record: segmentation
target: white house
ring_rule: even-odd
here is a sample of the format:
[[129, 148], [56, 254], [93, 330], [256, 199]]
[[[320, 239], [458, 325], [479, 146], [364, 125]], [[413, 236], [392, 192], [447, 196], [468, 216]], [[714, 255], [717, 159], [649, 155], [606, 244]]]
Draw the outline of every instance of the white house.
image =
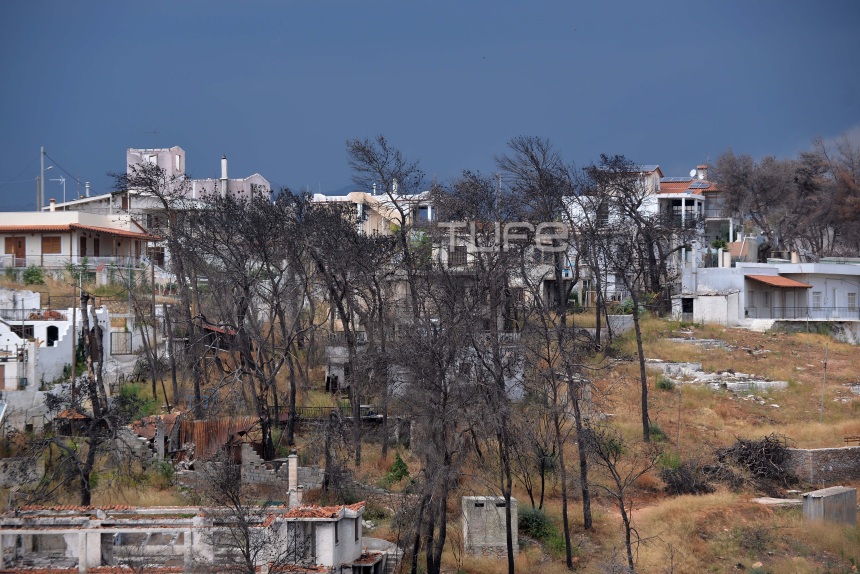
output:
[[[168, 148], [146, 149], [129, 148], [126, 153], [127, 174], [132, 174], [136, 167], [143, 165], [156, 165], [164, 171], [166, 182], [173, 186], [172, 191], [190, 206], [199, 205], [205, 198], [217, 195], [247, 198], [254, 196], [269, 197], [271, 190], [270, 182], [258, 173], [242, 178], [228, 178], [228, 163], [225, 155], [221, 160], [221, 177], [197, 179], [187, 177], [185, 151], [179, 146]], [[87, 196], [62, 203], [53, 203], [42, 211], [80, 211], [112, 218], [126, 217], [142, 230], [154, 235], [164, 234], [167, 224], [163, 204], [160, 199], [138, 188], [111, 192], [90, 197], [87, 190]], [[164, 266], [165, 258], [163, 247], [156, 245], [150, 245], [155, 263]]]
[[[860, 259], [833, 258], [816, 263], [737, 263], [735, 267], [699, 268], [693, 276], [693, 280], [674, 301], [675, 316], [699, 322], [733, 325], [744, 324], [754, 320], [779, 321], [835, 321], [847, 323], [860, 337], [860, 307], [857, 302], [860, 291]], [[725, 300], [725, 305], [720, 304], [718, 300]]]
[[23, 268], [34, 266], [49, 269], [64, 269], [70, 264], [81, 265], [85, 259], [91, 269], [113, 265], [118, 267], [137, 266], [146, 255], [147, 245], [160, 239], [146, 232], [126, 214], [105, 215], [75, 211], [55, 211], [52, 204], [49, 212], [0, 212], [0, 238], [4, 245], [4, 251], [0, 258], [0, 267], [8, 269]]

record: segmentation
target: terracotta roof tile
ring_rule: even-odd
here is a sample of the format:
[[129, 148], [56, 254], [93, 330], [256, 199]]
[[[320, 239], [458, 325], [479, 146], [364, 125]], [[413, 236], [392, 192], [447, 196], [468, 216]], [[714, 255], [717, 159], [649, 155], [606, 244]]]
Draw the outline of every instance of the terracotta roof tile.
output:
[[156, 241], [162, 238], [145, 233], [140, 233], [122, 229], [93, 226], [77, 224], [63, 224], [61, 225], [4, 225], [0, 226], [0, 233], [33, 233], [56, 232], [69, 232], [73, 230], [80, 230], [91, 231], [121, 237], [151, 241]]
[[811, 288], [811, 285], [781, 276], [777, 275], [773, 276], [769, 275], [745, 275], [746, 278], [777, 287], [796, 288]]

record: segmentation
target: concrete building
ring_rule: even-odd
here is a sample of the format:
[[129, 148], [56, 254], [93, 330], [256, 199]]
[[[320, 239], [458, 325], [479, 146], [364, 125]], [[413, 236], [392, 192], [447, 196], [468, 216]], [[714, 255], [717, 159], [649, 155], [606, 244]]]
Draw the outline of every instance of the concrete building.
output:
[[[130, 175], [142, 165], [155, 165], [163, 170], [165, 189], [175, 200], [183, 202], [183, 207], [190, 208], [203, 205], [207, 198], [229, 195], [236, 198], [269, 197], [272, 192], [270, 182], [258, 173], [242, 178], [230, 178], [228, 174], [228, 162], [226, 156], [220, 159], [220, 177], [196, 179], [186, 176], [186, 152], [179, 146], [168, 148], [143, 149], [129, 148], [126, 152], [126, 172]], [[62, 203], [54, 203], [42, 210], [79, 211], [115, 218], [125, 217], [147, 232], [157, 235], [166, 231], [167, 222], [163, 201], [140, 189], [128, 189], [90, 196], [88, 186], [86, 196]], [[151, 257], [162, 267], [165, 263], [165, 253], [163, 247], [151, 243], [144, 255]]]
[[851, 525], [856, 525], [857, 503], [857, 490], [853, 488], [836, 486], [810, 492], [803, 494], [803, 520], [823, 520], [833, 522], [839, 522]]
[[[240, 558], [238, 542], [229, 534], [235, 532], [238, 516], [228, 508], [172, 507], [131, 508], [122, 506], [105, 508], [50, 508], [24, 507], [0, 516], [0, 537], [2, 541], [2, 573], [29, 567], [51, 567], [53, 572], [84, 572], [102, 566], [146, 567], [146, 571], [197, 571], [201, 568], [233, 563]], [[248, 531], [257, 567], [264, 568], [289, 565], [291, 572], [363, 573], [382, 574], [387, 556], [382, 552], [363, 552], [362, 515], [365, 507], [363, 502], [353, 505], [322, 507], [310, 506], [250, 508], [241, 516], [250, 523]]]
[[824, 259], [818, 263], [773, 262], [769, 263], [738, 263], [733, 267], [699, 268], [685, 276], [682, 293], [674, 298], [673, 310], [676, 318], [699, 322], [732, 325], [747, 325], [756, 320], [771, 326], [776, 322], [794, 322], [819, 321], [843, 323], [860, 341], [860, 306], [857, 301], [860, 290], [860, 259]]
[[[504, 497], [490, 496], [469, 496], [461, 498], [464, 541], [465, 548], [467, 552], [492, 556], [505, 556], [507, 552], [506, 515], [506, 506]], [[514, 555], [518, 554], [518, 507], [516, 499], [511, 498], [511, 525]]]

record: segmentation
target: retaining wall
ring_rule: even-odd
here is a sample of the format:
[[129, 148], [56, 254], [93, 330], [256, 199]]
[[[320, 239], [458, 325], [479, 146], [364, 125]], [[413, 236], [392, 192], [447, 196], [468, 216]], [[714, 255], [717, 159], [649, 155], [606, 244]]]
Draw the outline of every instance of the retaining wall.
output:
[[788, 470], [801, 481], [811, 484], [839, 484], [847, 482], [860, 480], [860, 447], [843, 447], [839, 448], [805, 449], [789, 449], [789, 460], [785, 463]]

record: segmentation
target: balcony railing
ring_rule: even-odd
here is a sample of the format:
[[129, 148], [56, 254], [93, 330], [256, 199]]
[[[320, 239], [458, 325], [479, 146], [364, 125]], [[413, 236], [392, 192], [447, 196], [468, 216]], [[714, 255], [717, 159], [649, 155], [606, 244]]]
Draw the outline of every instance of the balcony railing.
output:
[[796, 320], [810, 320], [817, 321], [824, 320], [828, 321], [835, 320], [860, 320], [860, 308], [856, 307], [810, 307], [775, 307], [767, 308], [745, 307], [745, 317], [750, 318]]
[[0, 318], [12, 322], [46, 321], [59, 320], [67, 320], [66, 309], [61, 311], [52, 309], [32, 309], [10, 308], [0, 308]]
[[15, 257], [9, 254], [0, 255], [0, 268], [25, 268], [33, 266], [51, 269], [62, 269], [71, 264], [80, 266], [86, 263], [87, 270], [94, 271], [101, 267], [114, 266], [118, 268], [139, 267], [144, 260], [142, 257], [102, 256], [97, 257], [93, 256], [44, 255], [32, 255], [24, 257]]

